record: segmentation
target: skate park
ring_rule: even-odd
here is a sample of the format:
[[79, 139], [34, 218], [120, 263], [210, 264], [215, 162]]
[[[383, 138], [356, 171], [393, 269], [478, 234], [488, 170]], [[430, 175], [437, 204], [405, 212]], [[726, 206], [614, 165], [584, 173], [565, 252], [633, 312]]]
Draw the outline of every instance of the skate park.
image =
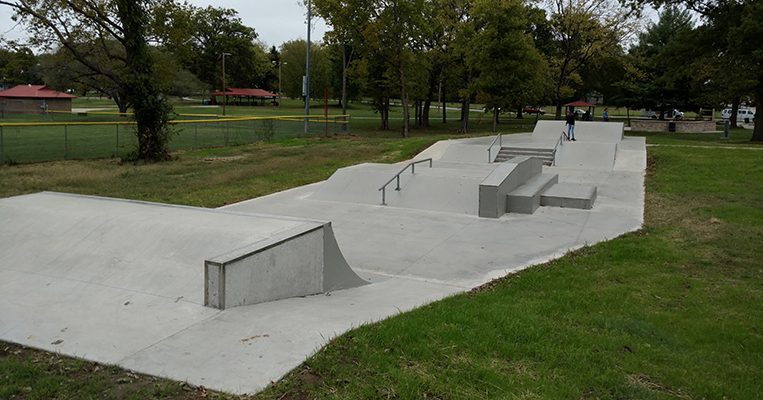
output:
[[[647, 156], [643, 138], [624, 138], [622, 124], [578, 123], [576, 143], [561, 140], [562, 122], [542, 121], [532, 133], [439, 142], [409, 161], [398, 164], [363, 164], [338, 170], [329, 180], [213, 210], [44, 193], [0, 200], [0, 218], [9, 229], [3, 232], [2, 305], [0, 309], [0, 335], [3, 339], [234, 393], [254, 393], [289, 371], [333, 337], [363, 323], [375, 321], [473, 287], [588, 244], [599, 242], [639, 228], [643, 221], [643, 182]], [[223, 264], [245, 272], [228, 280], [220, 277]], [[222, 303], [210, 300], [232, 292], [237, 296]], [[518, 208], [508, 207], [514, 195]], [[211, 290], [225, 282], [226, 290]]]

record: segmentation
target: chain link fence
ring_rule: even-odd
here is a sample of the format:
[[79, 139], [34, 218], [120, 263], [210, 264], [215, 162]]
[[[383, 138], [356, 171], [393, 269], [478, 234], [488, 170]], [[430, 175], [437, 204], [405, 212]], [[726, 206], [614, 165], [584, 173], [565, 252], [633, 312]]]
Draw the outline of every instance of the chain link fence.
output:
[[[75, 120], [78, 116], [53, 115], [59, 121], [39, 122], [0, 122], [0, 164], [10, 164], [72, 159], [123, 157], [134, 151], [137, 146], [137, 139], [134, 133], [135, 124], [126, 117], [124, 121], [114, 121], [113, 114], [110, 121]], [[170, 121], [173, 133], [169, 144], [171, 151], [191, 149], [231, 146], [313, 136], [349, 134], [350, 130], [350, 117], [346, 115], [321, 116], [235, 117], [215, 119], [202, 115], [181, 115], [181, 119]]]

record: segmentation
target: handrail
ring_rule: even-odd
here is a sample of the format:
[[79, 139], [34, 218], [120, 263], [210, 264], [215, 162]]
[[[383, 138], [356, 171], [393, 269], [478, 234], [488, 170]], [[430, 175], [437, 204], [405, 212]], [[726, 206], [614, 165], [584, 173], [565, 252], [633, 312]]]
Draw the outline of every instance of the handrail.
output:
[[502, 133], [499, 133], [488, 148], [487, 150], [488, 152], [488, 162], [491, 163], [493, 162], [492, 155], [492, 149], [496, 143], [497, 142], [499, 142], [499, 146], [503, 147], [502, 146]]
[[415, 174], [415, 165], [420, 163], [429, 162], [429, 167], [432, 168], [432, 158], [422, 160], [414, 161], [406, 165], [404, 168], [388, 181], [380, 188], [378, 190], [382, 192], [382, 205], [386, 205], [386, 188], [393, 180], [397, 180], [396, 187], [395, 191], [400, 191], [400, 175], [404, 172], [411, 166], [412, 174]]
[[563, 145], [564, 137], [565, 139], [566, 135], [564, 132], [562, 132], [559, 139], [556, 143], [554, 148], [553, 155], [553, 165], [557, 164], [556, 163], [556, 156], [557, 150], [560, 145]]

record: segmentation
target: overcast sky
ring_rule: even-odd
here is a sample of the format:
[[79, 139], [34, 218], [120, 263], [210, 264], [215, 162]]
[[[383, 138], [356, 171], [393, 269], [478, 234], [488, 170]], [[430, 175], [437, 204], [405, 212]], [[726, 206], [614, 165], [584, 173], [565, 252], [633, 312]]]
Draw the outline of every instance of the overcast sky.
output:
[[[279, 46], [286, 41], [296, 39], [306, 39], [306, 10], [299, 0], [218, 0], [214, 1], [204, 0], [189, 0], [193, 4], [200, 7], [211, 6], [236, 9], [244, 24], [254, 28], [258, 34], [259, 40], [270, 46]], [[19, 39], [25, 37], [23, 28], [16, 25], [11, 19], [12, 11], [8, 6], [0, 6], [0, 34], [7, 39]], [[313, 19], [312, 41], [321, 41], [327, 28], [324, 21]]]

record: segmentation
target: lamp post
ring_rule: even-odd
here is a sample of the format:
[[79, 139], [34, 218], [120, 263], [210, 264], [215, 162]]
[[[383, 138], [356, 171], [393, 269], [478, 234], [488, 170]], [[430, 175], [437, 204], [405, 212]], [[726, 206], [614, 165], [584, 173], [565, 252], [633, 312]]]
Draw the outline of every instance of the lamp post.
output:
[[306, 58], [306, 64], [305, 97], [305, 113], [304, 130], [304, 134], [307, 135], [309, 130], [309, 119], [308, 119], [310, 111], [309, 109], [310, 105], [310, 61], [311, 39], [311, 0], [308, 0], [307, 5], [307, 35]]
[[226, 90], [227, 92], [226, 85], [226, 75], [225, 60], [226, 56], [230, 56], [232, 54], [230, 53], [223, 52], [222, 55], [222, 90], [224, 98], [223, 105], [223, 111], [222, 113], [224, 117], [226, 115], [227, 97]]

